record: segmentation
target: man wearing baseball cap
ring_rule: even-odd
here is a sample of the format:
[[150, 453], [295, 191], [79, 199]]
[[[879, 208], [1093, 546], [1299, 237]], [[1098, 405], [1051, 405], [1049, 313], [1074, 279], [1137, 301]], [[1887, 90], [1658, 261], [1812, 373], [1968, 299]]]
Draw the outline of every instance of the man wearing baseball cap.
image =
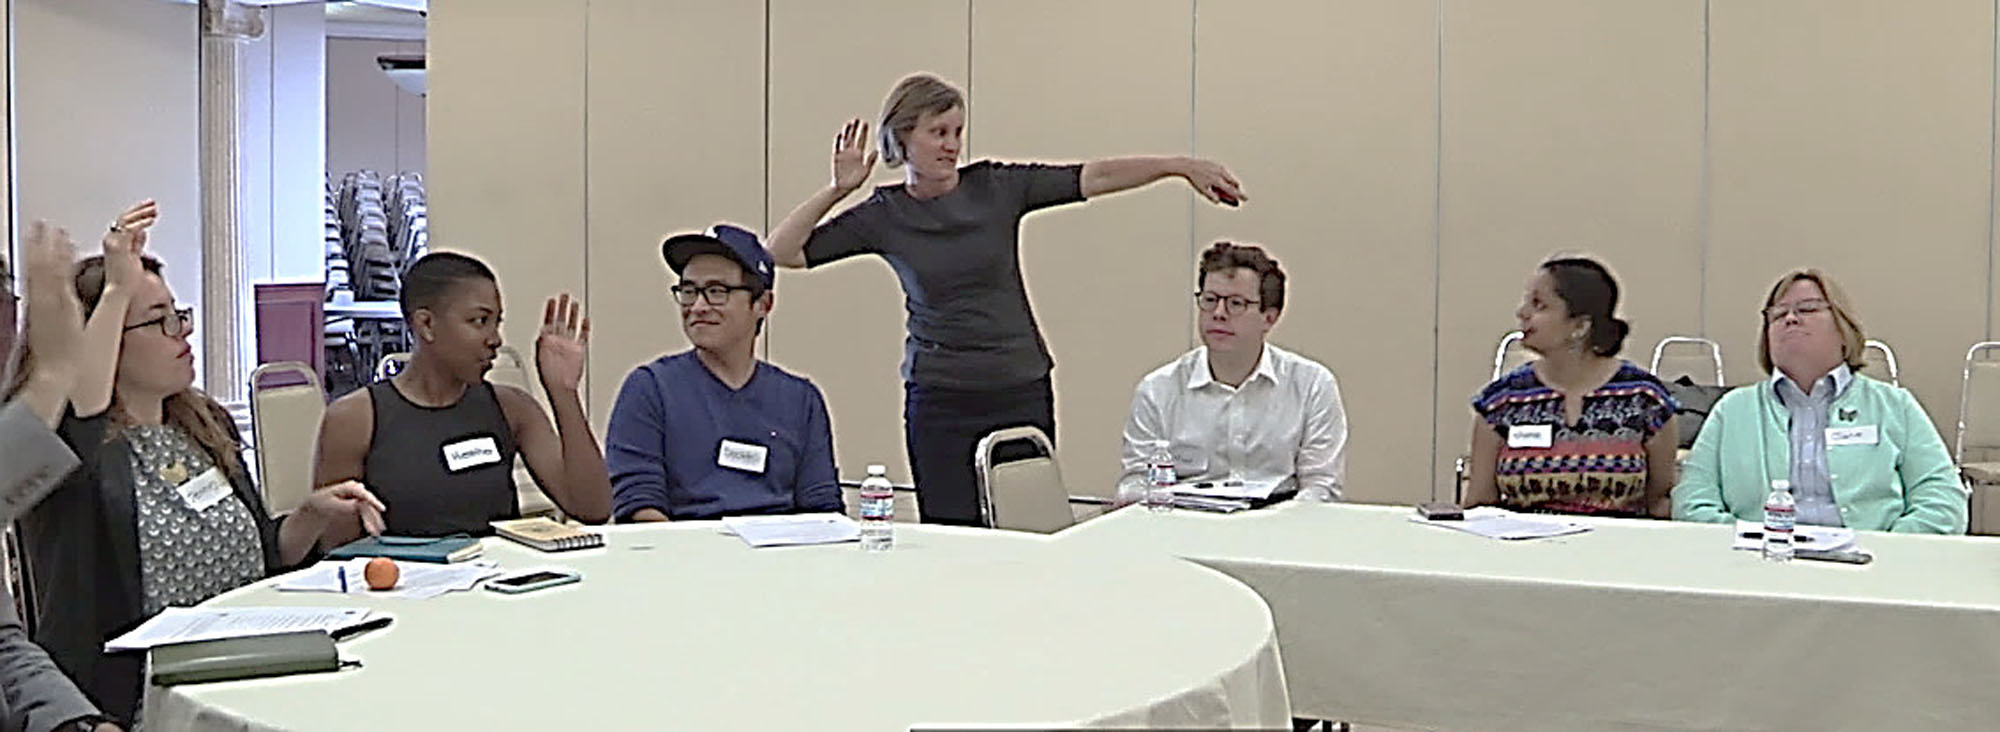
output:
[[661, 247], [666, 264], [680, 279], [671, 288], [691, 350], [661, 357], [637, 368], [624, 381], [609, 420], [605, 457], [613, 486], [613, 517], [620, 522], [707, 519], [733, 515], [844, 511], [833, 454], [829, 418], [822, 392], [811, 382], [754, 357], [755, 340], [774, 303], [774, 264], [754, 232], [720, 223], [707, 231], [670, 236]]

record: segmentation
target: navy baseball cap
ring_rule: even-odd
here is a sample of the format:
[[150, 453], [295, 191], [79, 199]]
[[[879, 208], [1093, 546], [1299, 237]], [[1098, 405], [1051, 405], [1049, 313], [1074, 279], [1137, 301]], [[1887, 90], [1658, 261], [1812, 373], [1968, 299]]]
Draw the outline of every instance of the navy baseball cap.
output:
[[666, 239], [662, 245], [662, 256], [672, 271], [678, 275], [693, 257], [704, 254], [713, 254], [726, 257], [740, 264], [754, 281], [761, 282], [766, 291], [774, 289], [775, 273], [774, 262], [755, 234], [747, 229], [727, 224], [718, 224], [703, 232], [677, 234]]

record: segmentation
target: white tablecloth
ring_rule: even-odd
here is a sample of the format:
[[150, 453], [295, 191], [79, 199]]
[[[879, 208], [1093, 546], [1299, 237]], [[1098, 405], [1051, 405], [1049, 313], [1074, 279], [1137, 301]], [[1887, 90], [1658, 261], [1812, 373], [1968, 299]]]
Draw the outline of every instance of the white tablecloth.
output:
[[1305, 716], [1441, 730], [2000, 730], [2000, 540], [1863, 533], [1859, 542], [1878, 557], [1867, 567], [1803, 561], [1778, 566], [1730, 548], [1730, 527], [1654, 521], [1596, 520], [1592, 533], [1532, 542], [1504, 542], [1408, 523], [1409, 508], [1294, 503], [1234, 516], [1125, 510], [1064, 532], [1059, 542], [1181, 555], [1239, 578], [1266, 598], [1276, 619], [1294, 711]]
[[344, 656], [364, 662], [359, 671], [149, 689], [147, 727], [172, 730], [551, 730], [902, 729], [921, 724], [965, 726], [1284, 726], [1289, 715], [1271, 614], [1254, 592], [1222, 574], [1166, 556], [1096, 551], [1032, 535], [899, 524], [894, 551], [867, 555], [854, 544], [754, 550], [706, 523], [612, 529], [607, 549], [548, 555], [489, 538], [487, 556], [511, 568], [566, 565], [586, 575], [580, 584], [512, 597], [479, 590], [423, 601], [246, 588], [213, 601], [225, 605], [365, 605], [393, 612], [394, 625], [342, 644]]

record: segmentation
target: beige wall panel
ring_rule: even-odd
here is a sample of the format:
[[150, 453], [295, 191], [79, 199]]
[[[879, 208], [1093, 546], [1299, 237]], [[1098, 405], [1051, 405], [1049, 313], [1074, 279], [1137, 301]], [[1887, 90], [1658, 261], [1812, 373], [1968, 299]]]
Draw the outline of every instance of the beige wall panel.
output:
[[[427, 164], [426, 99], [398, 88], [395, 98], [396, 160], [398, 171], [424, 172]], [[421, 55], [426, 53], [425, 43], [421, 41], [405, 41], [397, 44], [396, 53]], [[381, 73], [378, 65], [375, 70], [378, 75], [387, 76]]]
[[[967, 78], [967, 0], [860, 0], [839, 4], [812, 0], [775, 0], [770, 4], [769, 165], [768, 229], [806, 197], [829, 184], [831, 139], [845, 121], [856, 116], [875, 123], [887, 91], [900, 77], [920, 70], [935, 73], [963, 86]], [[776, 310], [768, 329], [769, 357], [775, 364], [811, 378], [824, 392], [833, 418], [837, 461], [844, 476], [859, 479], [869, 463], [885, 463], [894, 482], [909, 481], [901, 418], [902, 388], [899, 372], [904, 336], [902, 295], [898, 280], [880, 257], [858, 257], [808, 272], [791, 270], [782, 273]], [[825, 32], [830, 28], [898, 28], [895, 41], [857, 45], [852, 34]], [[877, 167], [876, 184], [900, 182], [902, 170]], [[857, 193], [840, 207], [864, 200], [866, 193]]]
[[[12, 0], [0, 0], [0, 259], [8, 262], [7, 270], [11, 273], [14, 262], [14, 157], [14, 107], [14, 31], [14, 20], [8, 16], [14, 7]], [[12, 288], [14, 281], [0, 283], [0, 288]], [[11, 333], [7, 342], [13, 342]]]
[[368, 39], [328, 38], [327, 42], [326, 100], [327, 170], [336, 183], [347, 173], [365, 169], [387, 176], [399, 171], [399, 130], [398, 95], [406, 95], [380, 69], [375, 60], [379, 55], [402, 52], [400, 42]]
[[1985, 333], [1987, 308], [1993, 97], [1993, 3], [1971, 0], [1889, 4], [1851, 0], [1788, 0], [1780, 2], [1716, 3], [1711, 21], [1711, 239], [1706, 285], [1709, 328], [1724, 344], [1734, 381], [1756, 378], [1757, 307], [1772, 281], [1791, 266], [1819, 265], [1846, 286], [1869, 335], [1892, 343], [1902, 364], [1902, 377], [1950, 438], [1964, 349]]
[[[1063, 471], [1071, 493], [1105, 495], [1114, 492], [1121, 436], [1133, 388], [1141, 376], [1185, 351], [1190, 345], [1191, 207], [1198, 198], [1182, 183], [1173, 180], [1146, 190], [1038, 214], [1023, 222], [1022, 243], [1026, 280], [1040, 325], [1054, 355], [1058, 428]], [[1113, 155], [1186, 152], [1191, 144], [1192, 3], [1142, 0], [979, 0], [973, 4], [970, 131], [979, 155], [1006, 160], [1076, 161]]]
[[1592, 0], [1521, 0], [1505, 3], [1447, 0], [1443, 7], [1437, 459], [1440, 495], [1449, 495], [1452, 460], [1465, 452], [1473, 417], [1467, 402], [1491, 377], [1493, 351], [1501, 335], [1513, 329], [1524, 283], [1538, 263], [1556, 251], [1593, 255], [1610, 266], [1622, 285], [1620, 315], [1634, 326], [1622, 356], [1644, 366], [1661, 335], [1699, 331], [1703, 3], [1698, 0], [1605, 3]]
[[119, 0], [14, 0], [10, 19], [13, 44], [14, 167], [19, 217], [23, 222], [43, 218], [70, 229], [84, 255], [95, 251], [103, 228], [127, 205], [147, 197], [159, 201], [161, 216], [146, 249], [166, 263], [166, 279], [179, 301], [200, 311], [202, 264], [198, 113], [198, 34], [195, 6]]
[[[8, 264], [7, 270], [11, 271], [16, 249], [13, 234], [12, 149], [13, 127], [11, 107], [12, 91], [12, 59], [11, 0], [0, 0], [0, 255]], [[0, 286], [6, 288], [13, 286], [11, 281]]]
[[[1198, 250], [1219, 239], [1263, 243], [1289, 274], [1287, 305], [1272, 342], [1325, 363], [1339, 378], [1350, 427], [1346, 494], [1350, 501], [1411, 503], [1430, 496], [1434, 221], [1437, 19], [1436, 5], [1387, 0], [1329, 3], [1312, 0], [1200, 2], [1196, 28], [1196, 150], [1224, 161], [1245, 183], [1253, 200], [1239, 211], [1197, 206], [1194, 244]], [[1192, 308], [1181, 302], [1184, 332], [1193, 340]]]
[[666, 288], [676, 281], [660, 257], [660, 244], [668, 233], [701, 229], [718, 220], [759, 226], [763, 209], [763, 160], [764, 46], [765, 11], [761, 4], [646, 0], [592, 0], [589, 10], [588, 117], [588, 286], [594, 328], [590, 378], [593, 421], [602, 429], [623, 380], [634, 366], [689, 347], [680, 327], [679, 308]]
[[430, 5], [429, 42], [433, 53], [429, 66], [430, 170], [427, 183], [432, 248], [466, 251], [482, 258], [497, 270], [507, 311], [504, 338], [526, 358], [532, 378], [534, 343], [545, 298], [560, 291], [584, 294], [585, 172], [584, 118], [586, 41], [584, 0], [555, 2], [522, 0], [436, 0]]

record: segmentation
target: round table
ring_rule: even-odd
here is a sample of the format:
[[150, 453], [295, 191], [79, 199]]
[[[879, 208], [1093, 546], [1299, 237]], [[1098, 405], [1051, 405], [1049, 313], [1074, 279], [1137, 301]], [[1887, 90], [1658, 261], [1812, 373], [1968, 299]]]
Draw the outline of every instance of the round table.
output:
[[268, 581], [217, 597], [210, 605], [365, 606], [394, 614], [394, 624], [341, 644], [343, 656], [364, 664], [342, 672], [148, 689], [146, 723], [152, 729], [243, 730], [559, 729], [590, 730], [852, 729], [876, 732], [922, 726], [1288, 726], [1289, 712], [1270, 611], [1253, 591], [1220, 573], [1163, 555], [1074, 545], [1044, 535], [899, 524], [893, 551], [867, 554], [854, 544], [752, 549], [711, 521], [609, 528], [606, 548], [546, 555], [501, 539], [487, 539], [485, 556], [507, 569], [562, 565], [583, 572], [583, 582], [511, 597], [481, 589], [422, 600], [275, 591]]

